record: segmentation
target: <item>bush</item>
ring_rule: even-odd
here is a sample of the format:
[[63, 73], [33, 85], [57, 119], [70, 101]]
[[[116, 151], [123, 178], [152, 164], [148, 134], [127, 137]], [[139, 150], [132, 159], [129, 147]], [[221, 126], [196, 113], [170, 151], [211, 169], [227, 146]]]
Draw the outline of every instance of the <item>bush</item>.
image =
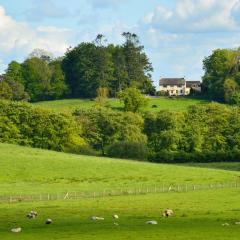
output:
[[147, 160], [148, 154], [148, 150], [147, 146], [143, 143], [131, 142], [118, 142], [109, 146], [108, 149], [107, 154], [108, 152], [108, 156], [118, 158], [130, 159], [141, 160]]
[[72, 149], [74, 148], [78, 148], [86, 144], [84, 140], [80, 137], [81, 131], [79, 126], [73, 117], [69, 115], [62, 114], [58, 114], [50, 111], [32, 107], [30, 104], [19, 102], [0, 101], [0, 141], [5, 142], [12, 143], [12, 142], [20, 144], [39, 148], [55, 150], [62, 151], [66, 148]]
[[189, 153], [183, 152], [172, 152], [162, 151], [151, 155], [149, 158], [150, 161], [160, 163], [201, 163], [220, 162], [239, 162], [240, 160], [240, 151], [224, 152], [200, 152]]

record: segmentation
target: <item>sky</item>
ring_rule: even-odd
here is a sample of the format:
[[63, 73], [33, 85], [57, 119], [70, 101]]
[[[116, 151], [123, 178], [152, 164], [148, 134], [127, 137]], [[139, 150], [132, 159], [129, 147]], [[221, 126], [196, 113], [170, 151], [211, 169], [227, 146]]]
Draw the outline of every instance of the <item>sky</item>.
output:
[[156, 86], [160, 77], [185, 77], [189, 80], [200, 80], [203, 74], [202, 65], [203, 59], [211, 54], [214, 49], [223, 48], [235, 48], [240, 46], [240, 0], [66, 0], [0, 0], [0, 73], [3, 73], [10, 61], [15, 60], [22, 62], [33, 49], [40, 48], [51, 52], [56, 56], [62, 56], [69, 46], [73, 47], [84, 41], [93, 41], [99, 32], [107, 37], [109, 43], [121, 44], [123, 40], [120, 33], [127, 31], [136, 33], [140, 38], [142, 44], [154, 67], [153, 79]]

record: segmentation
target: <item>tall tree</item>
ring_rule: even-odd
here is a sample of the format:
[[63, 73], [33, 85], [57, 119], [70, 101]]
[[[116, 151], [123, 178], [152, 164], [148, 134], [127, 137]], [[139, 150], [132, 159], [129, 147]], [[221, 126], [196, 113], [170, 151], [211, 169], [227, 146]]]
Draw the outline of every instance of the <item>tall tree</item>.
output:
[[113, 70], [114, 72], [111, 56], [106, 47], [102, 44], [103, 40], [103, 36], [99, 35], [94, 43], [82, 43], [73, 49], [71, 49], [67, 52], [63, 61], [63, 67], [65, 74], [67, 83], [71, 91], [71, 95], [74, 97], [80, 97], [91, 98], [96, 97], [97, 93], [97, 89], [100, 87], [106, 87], [108, 88], [113, 80]]
[[28, 59], [22, 64], [23, 72], [24, 85], [26, 89], [26, 90], [29, 94], [32, 101], [47, 100], [51, 89], [50, 79], [51, 77], [51, 72], [50, 70], [47, 62], [39, 58], [30, 58], [32, 59]]
[[205, 72], [203, 79], [203, 91], [213, 99], [217, 100], [224, 101], [225, 91], [227, 86], [224, 87], [224, 83], [226, 85], [225, 80], [230, 78], [234, 81], [238, 81], [239, 71], [239, 67], [238, 56], [240, 56], [240, 50], [230, 49], [217, 49], [208, 57], [204, 59], [203, 64], [203, 68]]
[[146, 54], [143, 50], [144, 50], [144, 48], [140, 43], [138, 36], [136, 34], [128, 32], [125, 32], [122, 34], [125, 39], [125, 42], [123, 46], [124, 56], [125, 54], [126, 67], [128, 75], [127, 84], [128, 87], [133, 86], [135, 86], [142, 90], [141, 91], [145, 93], [149, 93], [152, 89], [153, 87], [151, 79], [151, 73], [153, 70], [152, 64], [150, 62]]

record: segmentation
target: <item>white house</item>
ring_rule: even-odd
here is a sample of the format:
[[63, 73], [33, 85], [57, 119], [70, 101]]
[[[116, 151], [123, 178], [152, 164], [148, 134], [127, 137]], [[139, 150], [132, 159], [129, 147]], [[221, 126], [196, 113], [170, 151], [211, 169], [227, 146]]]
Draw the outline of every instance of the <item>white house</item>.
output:
[[170, 96], [185, 96], [190, 94], [191, 90], [191, 89], [198, 92], [201, 92], [201, 82], [199, 81], [186, 81], [185, 78], [162, 78], [159, 83], [160, 87], [160, 92], [164, 92]]

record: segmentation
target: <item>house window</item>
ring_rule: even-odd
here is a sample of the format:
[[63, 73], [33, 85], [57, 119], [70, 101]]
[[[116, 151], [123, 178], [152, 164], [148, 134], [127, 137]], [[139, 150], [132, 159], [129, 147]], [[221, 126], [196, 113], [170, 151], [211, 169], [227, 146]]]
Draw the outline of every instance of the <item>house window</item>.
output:
[[183, 90], [181, 90], [180, 92], [182, 95], [183, 91]]

